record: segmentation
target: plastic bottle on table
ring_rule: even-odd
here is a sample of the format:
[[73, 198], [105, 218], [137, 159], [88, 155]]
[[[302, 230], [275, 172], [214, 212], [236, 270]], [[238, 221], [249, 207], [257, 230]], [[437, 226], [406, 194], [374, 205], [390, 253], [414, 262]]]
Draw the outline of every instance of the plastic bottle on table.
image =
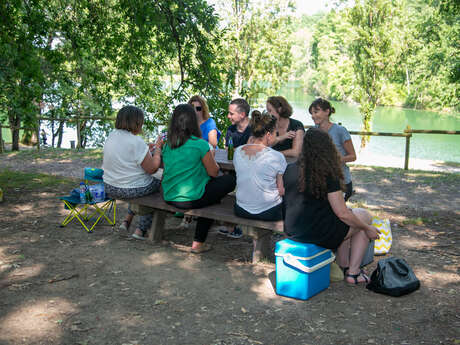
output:
[[227, 159], [229, 160], [233, 160], [234, 153], [234, 149], [232, 137], [230, 137], [229, 140], [227, 152]]
[[86, 186], [84, 182], [81, 182], [80, 185], [79, 189], [80, 201], [82, 203], [86, 203]]

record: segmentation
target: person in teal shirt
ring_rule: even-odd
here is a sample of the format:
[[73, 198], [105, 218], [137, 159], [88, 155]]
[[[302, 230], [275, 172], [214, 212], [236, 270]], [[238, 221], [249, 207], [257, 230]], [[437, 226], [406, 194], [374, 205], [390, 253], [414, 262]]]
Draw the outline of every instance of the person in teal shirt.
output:
[[[210, 149], [209, 143], [202, 139], [194, 108], [187, 104], [180, 104], [174, 110], [169, 125], [167, 142], [161, 144], [163, 163], [164, 167], [162, 184], [164, 201], [176, 207], [182, 209], [202, 208], [219, 202], [227, 194], [235, 189], [236, 182], [234, 176], [230, 175], [218, 176], [219, 168]], [[201, 253], [211, 249], [210, 245], [205, 243], [208, 232], [213, 223], [212, 219], [198, 217], [194, 239], [191, 249], [191, 253]]]

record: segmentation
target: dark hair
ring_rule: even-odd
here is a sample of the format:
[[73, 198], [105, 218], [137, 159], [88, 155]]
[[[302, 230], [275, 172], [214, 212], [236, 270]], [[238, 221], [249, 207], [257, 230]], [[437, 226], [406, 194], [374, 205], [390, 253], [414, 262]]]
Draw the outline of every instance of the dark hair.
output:
[[242, 98], [238, 98], [231, 101], [230, 104], [234, 104], [237, 105], [237, 108], [240, 113], [244, 112], [246, 115], [247, 116], [248, 116], [250, 111], [250, 107], [246, 100]]
[[288, 118], [292, 115], [293, 111], [291, 106], [285, 98], [281, 96], [272, 96], [267, 99], [267, 102], [271, 104], [275, 109], [280, 116], [284, 118]]
[[316, 128], [309, 128], [306, 132], [303, 139], [302, 150], [299, 159], [299, 175], [298, 182], [300, 191], [312, 195], [317, 199], [327, 199], [327, 179], [339, 180], [341, 184], [341, 188], [343, 191], [343, 175], [341, 167], [340, 157], [338, 153], [335, 145], [328, 134]]
[[117, 116], [115, 123], [115, 129], [123, 129], [135, 134], [140, 133], [141, 129], [144, 122], [144, 112], [140, 108], [133, 106], [125, 106], [118, 111]]
[[210, 118], [209, 109], [206, 100], [202, 97], [198, 95], [194, 95], [189, 99], [188, 104], [192, 105], [192, 102], [198, 102], [200, 103], [202, 107], [203, 119], [206, 120]]
[[310, 114], [312, 114], [312, 110], [316, 108], [319, 108], [323, 110], [323, 111], [328, 110], [329, 110], [329, 116], [331, 116], [331, 114], [335, 113], [335, 109], [330, 103], [330, 102], [322, 98], [316, 98], [309, 107], [308, 110]]
[[192, 136], [201, 137], [202, 135], [197, 121], [196, 114], [194, 109], [191, 105], [187, 104], [181, 104], [176, 106], [174, 110], [169, 124], [168, 131], [168, 137], [167, 141], [170, 148], [172, 149], [177, 148], [181, 146]]
[[268, 132], [273, 133], [276, 127], [276, 117], [273, 116], [266, 112], [261, 113], [260, 111], [254, 110], [251, 115], [250, 123], [252, 134], [255, 138], [260, 138], [264, 136]]

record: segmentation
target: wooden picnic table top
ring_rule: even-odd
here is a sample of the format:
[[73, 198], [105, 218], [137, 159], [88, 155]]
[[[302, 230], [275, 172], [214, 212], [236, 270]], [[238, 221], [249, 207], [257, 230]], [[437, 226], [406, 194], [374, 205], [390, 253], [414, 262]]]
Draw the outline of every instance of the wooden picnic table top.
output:
[[221, 170], [230, 170], [234, 171], [234, 168], [233, 161], [227, 159], [227, 151], [226, 149], [222, 149], [216, 148], [214, 157]]

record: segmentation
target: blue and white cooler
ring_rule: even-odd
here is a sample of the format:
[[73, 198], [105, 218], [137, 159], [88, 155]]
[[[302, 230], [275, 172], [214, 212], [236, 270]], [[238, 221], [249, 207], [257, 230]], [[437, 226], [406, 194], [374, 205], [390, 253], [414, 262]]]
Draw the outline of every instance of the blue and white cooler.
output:
[[331, 251], [313, 244], [296, 242], [289, 239], [285, 239], [276, 243], [275, 249], [276, 265], [276, 294], [284, 296], [304, 300], [306, 300], [329, 287], [330, 280], [330, 263], [336, 258]]

